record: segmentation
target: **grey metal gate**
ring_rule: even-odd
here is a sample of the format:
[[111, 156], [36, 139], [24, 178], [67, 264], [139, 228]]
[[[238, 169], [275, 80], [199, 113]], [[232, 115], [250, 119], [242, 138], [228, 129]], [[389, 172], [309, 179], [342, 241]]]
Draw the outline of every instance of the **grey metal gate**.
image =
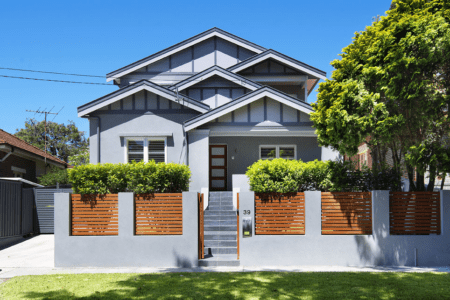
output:
[[4, 180], [0, 180], [0, 238], [11, 237], [23, 235], [33, 232], [33, 216], [34, 194], [34, 188], [23, 188], [23, 184], [19, 182], [15, 182]]
[[55, 189], [39, 188], [35, 188], [35, 201], [36, 211], [35, 226], [39, 233], [54, 233], [54, 193], [72, 193], [72, 189]]

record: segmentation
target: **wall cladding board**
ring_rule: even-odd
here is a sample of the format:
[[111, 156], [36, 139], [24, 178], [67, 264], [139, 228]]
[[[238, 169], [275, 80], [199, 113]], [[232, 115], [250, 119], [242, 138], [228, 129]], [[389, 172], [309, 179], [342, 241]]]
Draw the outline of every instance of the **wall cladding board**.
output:
[[283, 122], [297, 122], [297, 110], [289, 106], [283, 104]]
[[217, 105], [220, 106], [230, 101], [231, 100], [230, 89], [219, 89], [221, 88], [217, 89]]
[[148, 73], [149, 72], [166, 72], [170, 70], [169, 67], [169, 59], [170, 58], [166, 57], [151, 64], [147, 66]]
[[235, 99], [243, 95], [244, 95], [245, 91], [245, 89], [239, 88], [235, 89], [232, 89], [232, 99]]
[[135, 109], [138, 110], [142, 110], [146, 109], [145, 100], [145, 91], [140, 91], [135, 94]]
[[117, 101], [112, 103], [111, 106], [111, 110], [121, 110], [121, 100], [119, 100]]
[[200, 101], [202, 100], [201, 97], [201, 90], [199, 89], [192, 88], [194, 89], [188, 89], [187, 92], [188, 96], [193, 99]]
[[250, 104], [250, 122], [260, 122], [264, 121], [264, 101], [265, 100], [261, 99]]
[[278, 122], [280, 122], [281, 121], [280, 116], [280, 104], [279, 102], [269, 98], [268, 97], [266, 101], [267, 109], [267, 119], [271, 121]]
[[122, 98], [123, 104], [123, 110], [132, 110], [133, 108], [132, 100], [133, 96], [131, 95], [127, 97], [123, 99]]
[[234, 111], [234, 121], [237, 122], [249, 122], [248, 117], [248, 106], [246, 105]]
[[159, 97], [160, 109], [169, 109], [169, 102], [171, 102], [171, 100], [169, 100], [163, 97]]
[[216, 106], [216, 100], [215, 89], [203, 89], [203, 98], [202, 102], [208, 105], [212, 108], [215, 108]]
[[172, 55], [171, 58], [171, 72], [192, 72], [192, 48], [188, 48], [183, 50]]
[[150, 109], [157, 109], [157, 95], [153, 93], [149, 92], [147, 92], [147, 108]]
[[214, 39], [210, 38], [194, 46], [194, 72], [200, 72], [214, 65]]
[[217, 38], [217, 65], [218, 65], [223, 68], [227, 68], [237, 63], [237, 54], [238, 50], [236, 45], [220, 38]]
[[245, 48], [239, 47], [239, 61], [242, 61], [248, 59], [250, 57], [255, 55], [256, 53]]

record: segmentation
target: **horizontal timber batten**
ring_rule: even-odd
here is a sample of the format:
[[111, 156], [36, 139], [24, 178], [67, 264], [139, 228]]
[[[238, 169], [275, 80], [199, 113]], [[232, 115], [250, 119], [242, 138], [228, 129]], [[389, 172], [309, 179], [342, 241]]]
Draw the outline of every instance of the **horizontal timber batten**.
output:
[[440, 192], [390, 192], [390, 234], [395, 235], [422, 235], [439, 234], [441, 233], [440, 202]]
[[183, 225], [182, 214], [182, 193], [172, 193], [168, 194], [160, 193], [154, 194], [137, 194], [134, 199], [135, 211], [135, 235], [182, 235]]
[[71, 194], [71, 234], [79, 236], [113, 235], [118, 235], [118, 194], [98, 195], [89, 195]]
[[322, 232], [323, 235], [362, 234], [372, 234], [372, 198], [370, 192], [321, 192]]
[[305, 234], [305, 197], [304, 193], [288, 193], [284, 194], [276, 193], [257, 193], [255, 196], [255, 234], [266, 235], [301, 235]]

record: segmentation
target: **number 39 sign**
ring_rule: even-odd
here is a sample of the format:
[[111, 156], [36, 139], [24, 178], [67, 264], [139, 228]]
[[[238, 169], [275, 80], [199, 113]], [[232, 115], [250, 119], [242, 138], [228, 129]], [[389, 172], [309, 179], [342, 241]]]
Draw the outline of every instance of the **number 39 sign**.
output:
[[243, 214], [246, 215], [250, 215], [251, 211], [250, 213], [250, 210], [243, 210]]

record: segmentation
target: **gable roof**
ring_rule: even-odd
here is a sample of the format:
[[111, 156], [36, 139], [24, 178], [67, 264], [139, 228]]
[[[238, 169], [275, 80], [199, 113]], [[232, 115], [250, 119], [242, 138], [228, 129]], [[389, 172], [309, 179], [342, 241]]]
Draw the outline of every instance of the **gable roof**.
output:
[[28, 152], [42, 157], [43, 158], [47, 158], [47, 159], [59, 164], [66, 166], [68, 166], [68, 164], [62, 160], [49, 154], [42, 150], [36, 147], [11, 134], [0, 129], [0, 145], [8, 145]]
[[260, 99], [266, 96], [271, 98], [284, 104], [306, 113], [309, 114], [313, 111], [311, 105], [302, 101], [296, 99], [286, 94], [267, 86], [264, 86], [256, 90], [246, 94], [229, 102], [191, 119], [185, 121], [185, 130], [189, 131], [195, 128], [211, 121], [215, 119], [250, 103]]
[[191, 108], [198, 111], [202, 113], [207, 112], [211, 108], [206, 104], [201, 102], [183, 95], [177, 95], [177, 93], [169, 89], [144, 79], [135, 83], [106, 95], [83, 105], [77, 108], [78, 112], [78, 116], [81, 117], [112, 103], [145, 89], [146, 90], [166, 98], [175, 102], [180, 99], [186, 102], [184, 106]]
[[119, 69], [111, 72], [107, 74], [107, 82], [119, 77], [121, 77], [136, 70], [148, 65], [163, 58], [173, 54], [209, 38], [216, 36], [250, 50], [259, 54], [267, 49], [265, 48], [241, 38], [218, 28], [215, 27], [192, 37], [174, 45], [142, 59]]
[[218, 76], [230, 81], [232, 81], [242, 86], [251, 90], [255, 90], [262, 87], [262, 85], [246, 78], [242, 76], [231, 72], [219, 66], [213, 66], [211, 67], [176, 84], [169, 87], [169, 89], [174, 90], [178, 88], [179, 92], [189, 87], [209, 78], [213, 76]]
[[228, 68], [229, 71], [236, 73], [270, 58], [285, 64], [294, 69], [298, 70], [311, 76], [315, 78], [326, 80], [326, 72], [323, 71], [306, 64], [276, 51], [271, 49], [265, 51], [251, 57], [235, 65]]

